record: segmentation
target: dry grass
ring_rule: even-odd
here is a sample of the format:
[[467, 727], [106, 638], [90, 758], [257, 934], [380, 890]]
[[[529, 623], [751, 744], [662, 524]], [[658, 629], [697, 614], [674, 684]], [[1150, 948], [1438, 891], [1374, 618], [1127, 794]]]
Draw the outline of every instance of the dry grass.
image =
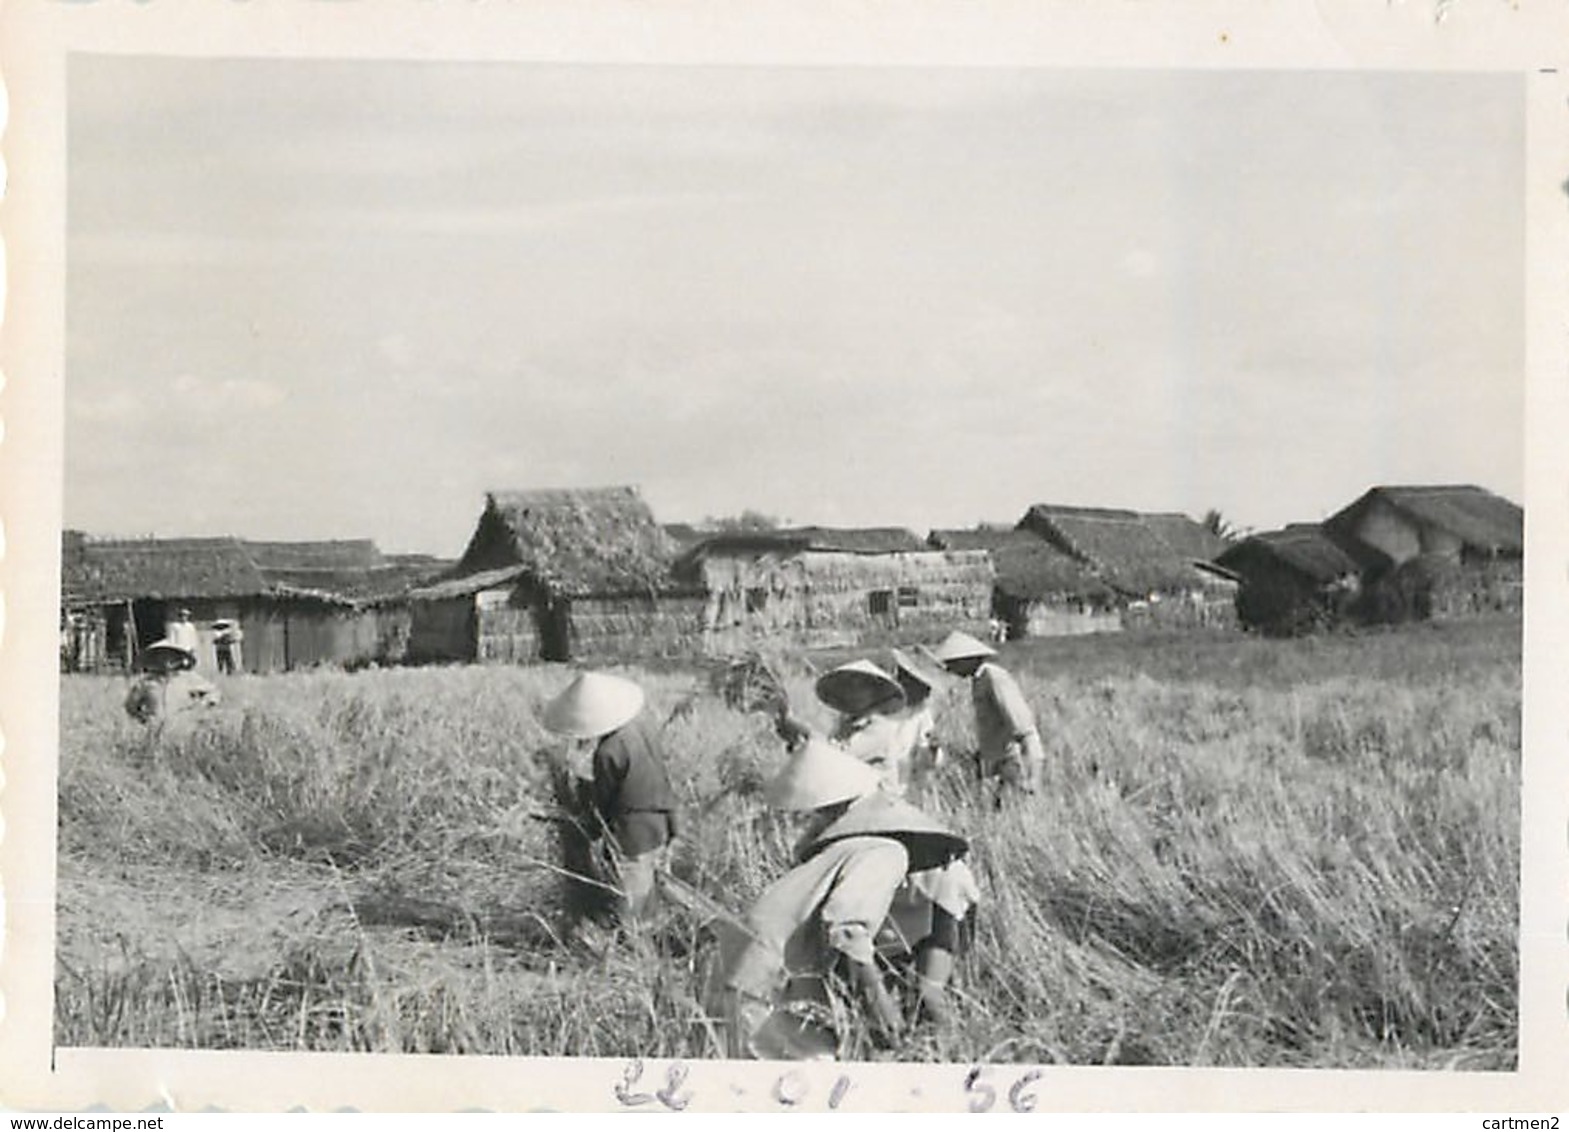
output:
[[[1179, 637], [1034, 642], [1007, 652], [1040, 716], [1050, 759], [1045, 796], [999, 817], [983, 808], [957, 766], [929, 804], [970, 835], [986, 900], [961, 982], [962, 1020], [951, 1032], [920, 1034], [897, 1057], [1075, 1063], [1512, 1068], [1516, 1054], [1520, 668], [1518, 621], [1297, 641]], [[660, 1057], [713, 1054], [696, 996], [706, 954], [698, 921], [676, 912], [654, 952], [590, 948], [563, 937], [555, 831], [525, 815], [550, 799], [537, 709], [568, 677], [558, 668], [450, 668], [244, 678], [227, 686], [228, 705], [194, 726], [153, 738], [122, 715], [123, 681], [76, 676], [63, 680], [57, 1036], [61, 1044]], [[674, 776], [695, 820], [676, 872], [738, 910], [784, 867], [784, 836], [755, 797], [779, 750], [766, 721], [726, 710], [699, 672], [641, 672], [665, 728]], [[940, 719], [956, 749], [971, 739], [962, 692]], [[810, 703], [808, 670], [799, 665], [785, 675], [797, 705]]]

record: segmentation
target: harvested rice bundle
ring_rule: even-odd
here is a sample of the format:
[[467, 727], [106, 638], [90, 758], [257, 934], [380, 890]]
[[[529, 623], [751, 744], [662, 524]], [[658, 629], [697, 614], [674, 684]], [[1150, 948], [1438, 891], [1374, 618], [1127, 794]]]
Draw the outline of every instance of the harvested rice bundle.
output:
[[726, 662], [715, 668], [711, 676], [713, 692], [731, 709], [742, 712], [759, 712], [772, 716], [779, 716], [789, 708], [789, 697], [783, 680], [776, 666], [759, 652], [753, 651]]

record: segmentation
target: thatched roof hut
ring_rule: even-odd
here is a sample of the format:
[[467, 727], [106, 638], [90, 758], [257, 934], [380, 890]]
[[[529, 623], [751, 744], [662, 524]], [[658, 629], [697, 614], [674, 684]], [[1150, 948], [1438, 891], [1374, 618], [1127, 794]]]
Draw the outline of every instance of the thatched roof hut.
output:
[[387, 659], [397, 652], [386, 642], [389, 605], [440, 566], [422, 555], [388, 560], [369, 539], [292, 543], [242, 540], [234, 537], [194, 538], [92, 539], [73, 531], [62, 543], [62, 604], [84, 628], [74, 667], [94, 667], [102, 663], [132, 663], [139, 650], [158, 637], [179, 607], [188, 607], [198, 627], [199, 663], [211, 659], [211, 622], [218, 618], [240, 621], [244, 634], [244, 668], [254, 672], [282, 670], [320, 663], [355, 663]]
[[1126, 510], [1039, 504], [1031, 507], [1019, 524], [1019, 529], [1035, 533], [1070, 556], [1091, 567], [1100, 578], [1119, 592], [1136, 597], [1161, 592], [1185, 591], [1193, 588], [1202, 577], [1195, 564], [1212, 560], [1225, 544], [1200, 524], [1182, 515], [1167, 513], [1148, 515]]
[[1260, 630], [1268, 635], [1289, 636], [1336, 626], [1349, 616], [1361, 587], [1361, 565], [1316, 524], [1300, 523], [1279, 530], [1254, 533], [1222, 552], [1217, 565], [1233, 571], [1243, 580], [1236, 599], [1237, 618], [1243, 626]]
[[1359, 574], [1360, 564], [1326, 534], [1320, 524], [1300, 523], [1278, 530], [1253, 533], [1223, 551], [1216, 560], [1219, 565], [1233, 571], [1246, 580], [1264, 572], [1287, 571], [1295, 574], [1306, 584], [1312, 586], [1328, 585]]
[[419, 660], [530, 661], [680, 655], [700, 651], [704, 594], [700, 586], [673, 573], [678, 541], [659, 523], [634, 487], [604, 488], [490, 492], [462, 559], [442, 577], [412, 591], [410, 656]]
[[1458, 559], [1520, 559], [1523, 555], [1523, 508], [1510, 501], [1475, 485], [1438, 485], [1434, 486], [1376, 486], [1324, 522], [1324, 528], [1349, 554], [1361, 558], [1370, 547], [1396, 564], [1423, 554]]
[[998, 592], [1008, 598], [1027, 602], [1069, 596], [1093, 601], [1112, 597], [1112, 591], [1085, 563], [1071, 556], [1033, 532], [1014, 528], [981, 527], [972, 529], [933, 530], [928, 539], [933, 547], [952, 550], [984, 550], [990, 554], [996, 572], [995, 585]]
[[808, 648], [864, 644], [874, 640], [913, 638], [957, 625], [974, 629], [986, 622], [992, 599], [993, 568], [984, 552], [933, 549], [910, 530], [896, 527], [842, 528], [806, 526], [780, 529], [717, 532], [686, 552], [675, 567], [679, 577], [703, 588], [709, 599], [704, 615], [705, 648], [714, 653], [741, 652], [762, 642], [788, 642]]
[[1523, 600], [1523, 510], [1513, 502], [1475, 485], [1376, 486], [1324, 522], [1324, 529], [1336, 543], [1362, 566], [1362, 592], [1357, 611], [1362, 620], [1386, 622], [1519, 611]]
[[490, 492], [470, 544], [450, 576], [456, 578], [506, 567], [522, 567], [541, 585], [557, 595], [656, 593], [674, 588], [670, 569], [677, 555], [677, 541], [655, 522], [651, 510], [634, 487]]
[[304, 542], [252, 541], [232, 537], [182, 538], [92, 539], [73, 531], [62, 547], [62, 590], [67, 605], [85, 605], [132, 600], [227, 599], [294, 596], [343, 606], [402, 593], [415, 583], [439, 573], [444, 563], [424, 555], [385, 557], [371, 539]]

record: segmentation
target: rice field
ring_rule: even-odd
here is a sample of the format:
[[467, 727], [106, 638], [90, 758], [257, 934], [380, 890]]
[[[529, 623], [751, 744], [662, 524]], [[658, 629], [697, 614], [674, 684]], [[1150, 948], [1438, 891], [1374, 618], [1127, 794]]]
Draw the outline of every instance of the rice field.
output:
[[[991, 813], [955, 759], [927, 806], [968, 835], [985, 898], [957, 984], [960, 1019], [876, 1058], [1074, 1064], [1510, 1069], [1516, 1064], [1520, 729], [1520, 622], [1504, 620], [1285, 641], [1236, 636], [1105, 637], [1010, 644], [1004, 654], [1036, 708], [1048, 754], [1045, 793], [1026, 806]], [[459, 667], [241, 677], [224, 683], [225, 705], [190, 725], [153, 736], [123, 714], [124, 678], [75, 676], [62, 679], [55, 1033], [60, 1045], [702, 1058], [717, 1052], [698, 999], [708, 948], [699, 917], [673, 909], [653, 947], [637, 949], [564, 931], [554, 827], [531, 816], [550, 803], [539, 708], [570, 676], [564, 668]], [[757, 795], [782, 753], [766, 720], [725, 709], [698, 671], [627, 671], [647, 687], [690, 818], [674, 872], [736, 912], [786, 867], [787, 839]], [[964, 691], [941, 706], [938, 725], [953, 752], [973, 743]], [[793, 699], [813, 719], [809, 667], [787, 661]]]

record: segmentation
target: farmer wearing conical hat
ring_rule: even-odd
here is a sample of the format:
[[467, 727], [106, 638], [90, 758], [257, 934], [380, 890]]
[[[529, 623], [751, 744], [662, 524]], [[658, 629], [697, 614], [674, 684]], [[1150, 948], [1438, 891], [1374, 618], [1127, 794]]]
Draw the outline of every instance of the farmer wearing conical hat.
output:
[[924, 657], [895, 648], [891, 651], [894, 675], [904, 692], [906, 707], [897, 717], [899, 729], [894, 742], [905, 754], [901, 793], [912, 793], [916, 796], [944, 762], [944, 754], [936, 736], [933, 695], [943, 689], [948, 677], [935, 662], [927, 663]]
[[162, 639], [143, 650], [141, 662], [143, 674], [132, 686], [125, 702], [125, 709], [132, 718], [144, 724], [162, 724], [183, 716], [195, 709], [216, 706], [221, 700], [220, 694], [212, 684], [193, 671], [197, 661], [194, 652], [169, 639]]
[[[843, 713], [832, 738], [845, 752], [878, 770], [882, 792], [903, 800], [913, 785], [923, 785], [942, 759], [934, 735], [930, 696], [944, 682], [944, 675], [902, 650], [892, 649], [893, 675], [865, 659], [844, 665], [820, 677], [816, 690], [821, 701]], [[881, 937], [897, 953], [899, 941], [930, 940], [934, 930], [954, 929], [978, 893], [978, 886], [965, 861], [956, 860], [938, 867], [912, 870], [896, 891]], [[922, 1009], [940, 1022], [948, 1019], [943, 988], [952, 972], [952, 955], [958, 947], [956, 938], [944, 947], [926, 947], [923, 961], [931, 990]]]
[[959, 945], [958, 926], [979, 893], [949, 890], [923, 936], [902, 935], [889, 918], [897, 894], [912, 872], [941, 869], [963, 857], [969, 844], [917, 809], [880, 790], [877, 771], [824, 740], [812, 738], [791, 755], [766, 792], [770, 805], [805, 820], [793, 868], [762, 893], [746, 916], [745, 929], [728, 939], [722, 984], [727, 999], [723, 1011], [731, 1027], [729, 1056], [773, 1058], [833, 1057], [843, 1052], [843, 1030], [835, 1024], [834, 1005], [858, 1004], [876, 1041], [889, 1046], [903, 1033], [907, 1021], [878, 966], [878, 953], [897, 948], [915, 969], [916, 1011], [946, 1017], [945, 989]]
[[848, 753], [880, 771], [883, 789], [897, 796], [905, 796], [912, 784], [929, 776], [941, 760], [941, 752], [935, 740], [931, 696], [945, 679], [938, 671], [901, 650], [892, 649], [893, 675], [870, 660], [857, 660], [838, 667], [820, 677], [815, 687], [819, 700], [839, 713], [839, 721], [827, 737]]
[[900, 718], [906, 707], [906, 694], [898, 681], [873, 662], [863, 659], [844, 664], [824, 674], [816, 681], [815, 691], [820, 701], [837, 712], [840, 717], [827, 738], [847, 753], [878, 770], [882, 788], [894, 794], [902, 794], [907, 776], [907, 747], [902, 747]]
[[971, 681], [978, 747], [980, 773], [985, 780], [997, 780], [1004, 788], [1013, 787], [1032, 794], [1038, 791], [1045, 757], [1034, 714], [1013, 675], [995, 661], [996, 651], [970, 635], [955, 630], [938, 647], [933, 653], [950, 673]]
[[623, 914], [633, 922], [647, 915], [656, 894], [656, 873], [666, 862], [679, 830], [679, 805], [669, 779], [658, 735], [644, 712], [644, 690], [631, 681], [605, 673], [583, 671], [544, 710], [543, 721], [548, 730], [565, 737], [595, 742], [590, 761], [589, 803], [594, 824], [609, 838], [613, 877], [621, 893]]

